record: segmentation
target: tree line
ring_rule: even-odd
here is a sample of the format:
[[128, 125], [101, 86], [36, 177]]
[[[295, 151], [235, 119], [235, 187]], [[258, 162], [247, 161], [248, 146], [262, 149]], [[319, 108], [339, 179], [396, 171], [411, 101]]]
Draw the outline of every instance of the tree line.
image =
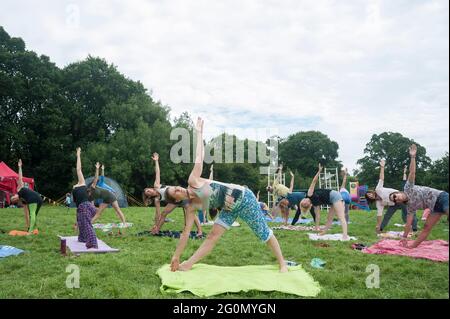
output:
[[[83, 170], [86, 177], [94, 173], [94, 163], [98, 161], [106, 165], [106, 175], [116, 179], [125, 191], [139, 197], [144, 187], [152, 186], [154, 179], [154, 168], [151, 158], [153, 152], [160, 153], [161, 180], [163, 184], [185, 186], [193, 163], [172, 163], [169, 156], [171, 148], [176, 141], [169, 140], [171, 131], [178, 127], [193, 131], [192, 119], [187, 112], [176, 118], [170, 117], [170, 107], [154, 99], [142, 83], [133, 80], [120, 73], [115, 65], [110, 64], [102, 58], [89, 56], [84, 60], [59, 68], [47, 57], [26, 49], [25, 43], [21, 38], [11, 37], [0, 25], [0, 159], [16, 170], [18, 157], [24, 161], [24, 174], [35, 178], [37, 191], [51, 198], [57, 198], [70, 191], [75, 181], [75, 148], [79, 146], [83, 149]], [[448, 191], [448, 153], [442, 158], [434, 162], [427, 156], [425, 147], [399, 133], [385, 132], [372, 136], [364, 151], [365, 156], [358, 161], [359, 168], [350, 180], [358, 179], [361, 184], [376, 185], [378, 177], [378, 160], [386, 158], [386, 185], [400, 188], [403, 166], [408, 164], [408, 146], [413, 142], [418, 145], [418, 161], [417, 184], [424, 184]], [[318, 161], [325, 166], [342, 168], [345, 164], [338, 160], [339, 145], [323, 133], [316, 131], [296, 132], [285, 138], [277, 137], [279, 161], [296, 174], [295, 188], [307, 188], [316, 171]], [[266, 163], [219, 163], [214, 165], [215, 179], [245, 185], [255, 191], [260, 190], [264, 200], [267, 177], [260, 174], [260, 167]], [[231, 138], [235, 146], [239, 137], [224, 134], [221, 139]], [[263, 141], [263, 146], [268, 154], [269, 141]], [[204, 177], [209, 175], [209, 166], [205, 165]], [[243, 140], [244, 146], [248, 151], [249, 140]], [[208, 144], [215, 143], [216, 139], [212, 139]]]

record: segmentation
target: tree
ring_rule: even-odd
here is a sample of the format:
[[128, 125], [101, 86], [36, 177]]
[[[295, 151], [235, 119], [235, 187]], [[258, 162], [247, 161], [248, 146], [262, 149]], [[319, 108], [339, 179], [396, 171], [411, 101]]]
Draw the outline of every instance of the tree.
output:
[[117, 104], [109, 104], [105, 109], [105, 113], [110, 120], [108, 126], [111, 131], [110, 136], [106, 141], [100, 139], [88, 145], [84, 161], [92, 168], [95, 162], [99, 161], [105, 164], [109, 170], [107, 173], [118, 181], [125, 191], [137, 196], [141, 193], [144, 188], [153, 185], [154, 177], [153, 162], [151, 158], [151, 153], [156, 152], [160, 153], [161, 178], [164, 183], [174, 182], [176, 179], [171, 169], [173, 165], [169, 159], [170, 143], [169, 139], [171, 127], [168, 117], [168, 110], [162, 107], [145, 94], [131, 96], [125, 103]]
[[61, 71], [45, 56], [37, 56], [34, 52], [26, 50], [24, 41], [19, 38], [11, 38], [4, 29], [0, 27], [0, 103], [1, 107], [0, 118], [0, 153], [3, 160], [15, 168], [18, 158], [22, 158], [24, 162], [24, 173], [31, 176], [35, 177], [37, 190], [46, 195], [58, 192], [61, 186], [61, 182], [71, 171], [67, 164], [69, 157], [67, 150], [70, 141], [67, 134], [70, 129], [68, 120], [64, 112], [66, 102], [60, 90], [61, 79]]
[[447, 151], [442, 158], [435, 161], [431, 164], [430, 169], [426, 173], [425, 181], [424, 185], [448, 192], [449, 192], [449, 154]]
[[[108, 64], [105, 60], [89, 56], [86, 60], [68, 65], [63, 69], [63, 85], [62, 89], [68, 102], [68, 107], [65, 112], [69, 115], [71, 129], [70, 131], [73, 145], [86, 145], [90, 142], [98, 140], [108, 140], [117, 128], [119, 120], [111, 116], [110, 111], [111, 106], [123, 105], [133, 97], [146, 95], [146, 90], [141, 83], [133, 81], [120, 74], [115, 66]], [[127, 116], [124, 112], [114, 112], [114, 115], [122, 115]], [[126, 126], [127, 123], [120, 123]]]
[[339, 146], [337, 142], [333, 141], [326, 135], [317, 131], [308, 131], [304, 132], [299, 132], [290, 136], [286, 139], [281, 141], [279, 148], [279, 157], [285, 168], [288, 168], [300, 174], [305, 177], [311, 177], [315, 175], [317, 171], [317, 167], [319, 162], [326, 167], [337, 167], [340, 169], [342, 165], [337, 159]]
[[371, 187], [375, 187], [378, 181], [379, 175], [379, 163], [381, 159], [386, 159], [384, 187], [389, 187], [401, 189], [402, 181], [403, 169], [405, 165], [409, 165], [409, 156], [408, 149], [411, 144], [415, 143], [418, 147], [417, 158], [417, 166], [416, 181], [418, 185], [424, 182], [425, 170], [429, 167], [431, 160], [426, 154], [426, 149], [415, 141], [404, 136], [399, 133], [387, 132], [372, 135], [371, 139], [366, 145], [364, 152], [365, 156], [356, 162], [360, 167], [357, 173], [360, 184], [367, 184]]

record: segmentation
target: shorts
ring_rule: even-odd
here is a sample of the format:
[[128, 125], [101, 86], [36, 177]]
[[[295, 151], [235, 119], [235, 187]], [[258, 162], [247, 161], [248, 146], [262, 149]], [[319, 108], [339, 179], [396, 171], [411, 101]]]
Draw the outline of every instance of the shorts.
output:
[[432, 213], [437, 213], [444, 214], [448, 212], [449, 208], [449, 194], [446, 192], [442, 192], [438, 197], [434, 207]]
[[343, 199], [341, 193], [337, 191], [333, 190], [330, 193], [330, 204], [332, 205], [339, 201], [343, 201]]
[[246, 189], [243, 196], [242, 202], [230, 211], [221, 210], [218, 217], [214, 223], [217, 224], [228, 230], [238, 217], [245, 221], [255, 234], [261, 241], [266, 242], [273, 236], [273, 232], [268, 225], [263, 214], [261, 214], [261, 209], [255, 195], [250, 191]]

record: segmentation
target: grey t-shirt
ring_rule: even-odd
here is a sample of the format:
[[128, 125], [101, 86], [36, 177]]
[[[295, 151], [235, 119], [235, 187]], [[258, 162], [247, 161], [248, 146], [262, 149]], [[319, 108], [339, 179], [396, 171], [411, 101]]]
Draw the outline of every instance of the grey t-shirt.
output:
[[414, 185], [415, 184], [408, 181], [404, 185], [404, 190], [408, 197], [407, 209], [409, 214], [415, 213], [419, 209], [423, 209], [430, 208], [433, 212], [437, 199], [442, 192], [442, 191], [434, 189], [429, 187]]

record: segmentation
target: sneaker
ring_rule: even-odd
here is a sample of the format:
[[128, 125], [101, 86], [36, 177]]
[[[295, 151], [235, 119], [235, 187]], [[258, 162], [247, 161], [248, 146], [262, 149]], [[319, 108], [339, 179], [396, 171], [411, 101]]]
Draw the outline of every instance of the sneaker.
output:
[[285, 262], [287, 266], [297, 266], [297, 263], [293, 261], [290, 261], [286, 260]]

